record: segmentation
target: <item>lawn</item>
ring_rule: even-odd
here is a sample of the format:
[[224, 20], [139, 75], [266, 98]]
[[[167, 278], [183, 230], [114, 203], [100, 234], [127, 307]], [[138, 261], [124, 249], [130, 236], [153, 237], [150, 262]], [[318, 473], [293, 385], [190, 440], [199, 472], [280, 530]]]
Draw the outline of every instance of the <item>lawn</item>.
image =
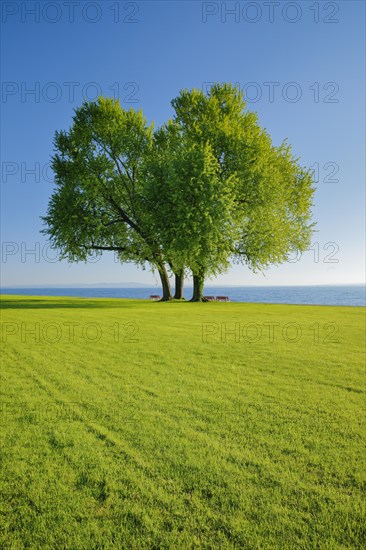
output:
[[232, 303], [153, 303], [145, 301], [54, 297], [2, 296], [1, 431], [2, 548], [85, 549], [105, 548], [148, 549], [233, 548], [256, 549], [362, 548], [366, 546], [365, 461], [365, 308], [358, 307], [299, 306]]

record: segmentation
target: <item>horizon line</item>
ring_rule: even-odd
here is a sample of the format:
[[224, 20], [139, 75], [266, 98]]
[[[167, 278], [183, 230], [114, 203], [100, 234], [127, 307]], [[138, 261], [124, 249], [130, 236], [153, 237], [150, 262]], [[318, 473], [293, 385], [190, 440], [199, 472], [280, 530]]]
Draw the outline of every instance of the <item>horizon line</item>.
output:
[[[49, 283], [44, 284], [38, 284], [32, 285], [28, 284], [20, 285], [1, 285], [0, 290], [7, 289], [27, 289], [40, 288], [59, 289], [78, 289], [84, 287], [100, 288], [104, 287], [125, 289], [126, 288], [134, 289], [155, 288], [160, 286], [158, 285], [139, 284], [133, 283], [137, 286], [124, 286], [129, 284], [127, 283], [72, 283], [60, 286], [60, 283], [51, 284]], [[259, 287], [263, 288], [276, 287], [288, 287], [311, 286], [366, 286], [366, 282], [360, 281], [362, 282], [332, 283], [306, 283], [284, 284], [270, 284], [266, 285], [260, 284], [209, 284], [205, 285], [205, 288], [216, 287], [214, 288], [221, 287], [225, 288], [230, 287]], [[194, 287], [188, 284], [185, 288], [192, 288]], [[175, 288], [173, 284], [171, 288]]]

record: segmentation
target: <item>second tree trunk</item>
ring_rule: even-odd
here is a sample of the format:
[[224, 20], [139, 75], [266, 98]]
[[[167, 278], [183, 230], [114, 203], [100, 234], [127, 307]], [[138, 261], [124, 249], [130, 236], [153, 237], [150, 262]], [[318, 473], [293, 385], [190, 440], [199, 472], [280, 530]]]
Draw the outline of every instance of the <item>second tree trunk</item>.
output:
[[164, 265], [160, 264], [157, 266], [162, 285], [163, 295], [161, 301], [168, 301], [172, 299], [171, 289], [170, 282], [167, 271]]
[[205, 302], [206, 300], [204, 297], [203, 293], [204, 287], [204, 275], [202, 271], [201, 273], [195, 274], [193, 276], [193, 295], [191, 301], [194, 302]]
[[184, 298], [183, 295], [184, 276], [184, 272], [182, 269], [182, 271], [175, 273], [175, 292], [174, 299], [175, 299], [179, 300]]

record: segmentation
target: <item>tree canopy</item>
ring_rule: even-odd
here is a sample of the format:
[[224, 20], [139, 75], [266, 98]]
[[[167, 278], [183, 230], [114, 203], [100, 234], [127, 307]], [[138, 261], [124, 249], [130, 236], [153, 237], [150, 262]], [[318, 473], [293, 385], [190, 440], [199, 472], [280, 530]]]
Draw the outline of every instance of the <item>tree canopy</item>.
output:
[[163, 289], [163, 300], [172, 299], [168, 271], [176, 275], [176, 298], [182, 298], [183, 276], [191, 271], [194, 282], [193, 301], [204, 301], [203, 288], [205, 278], [226, 271], [233, 262], [247, 264], [253, 271], [286, 261], [293, 252], [307, 250], [312, 233], [311, 210], [314, 189], [311, 172], [300, 165], [287, 142], [274, 146], [268, 133], [260, 127], [256, 113], [248, 111], [239, 89], [229, 84], [216, 85], [206, 94], [199, 90], [184, 90], [171, 102], [175, 115], [157, 130], [148, 124], [141, 111], [124, 110], [117, 100], [100, 97], [97, 102], [85, 102], [74, 114], [72, 127], [67, 131], [55, 132], [55, 153], [52, 159], [56, 188], [51, 197], [43, 231], [69, 261], [85, 261], [92, 252], [115, 251], [121, 261], [150, 266], [159, 272]]

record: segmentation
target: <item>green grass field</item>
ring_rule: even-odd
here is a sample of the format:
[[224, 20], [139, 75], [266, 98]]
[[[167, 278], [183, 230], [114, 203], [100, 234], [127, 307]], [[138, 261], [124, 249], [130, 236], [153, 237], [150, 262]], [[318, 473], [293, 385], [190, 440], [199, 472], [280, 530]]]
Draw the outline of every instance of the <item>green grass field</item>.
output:
[[2, 296], [1, 432], [2, 548], [78, 549], [111, 548], [141, 549], [240, 548], [249, 549], [326, 548], [364, 548], [366, 543], [365, 464], [365, 308], [221, 303], [151, 303], [146, 301]]

